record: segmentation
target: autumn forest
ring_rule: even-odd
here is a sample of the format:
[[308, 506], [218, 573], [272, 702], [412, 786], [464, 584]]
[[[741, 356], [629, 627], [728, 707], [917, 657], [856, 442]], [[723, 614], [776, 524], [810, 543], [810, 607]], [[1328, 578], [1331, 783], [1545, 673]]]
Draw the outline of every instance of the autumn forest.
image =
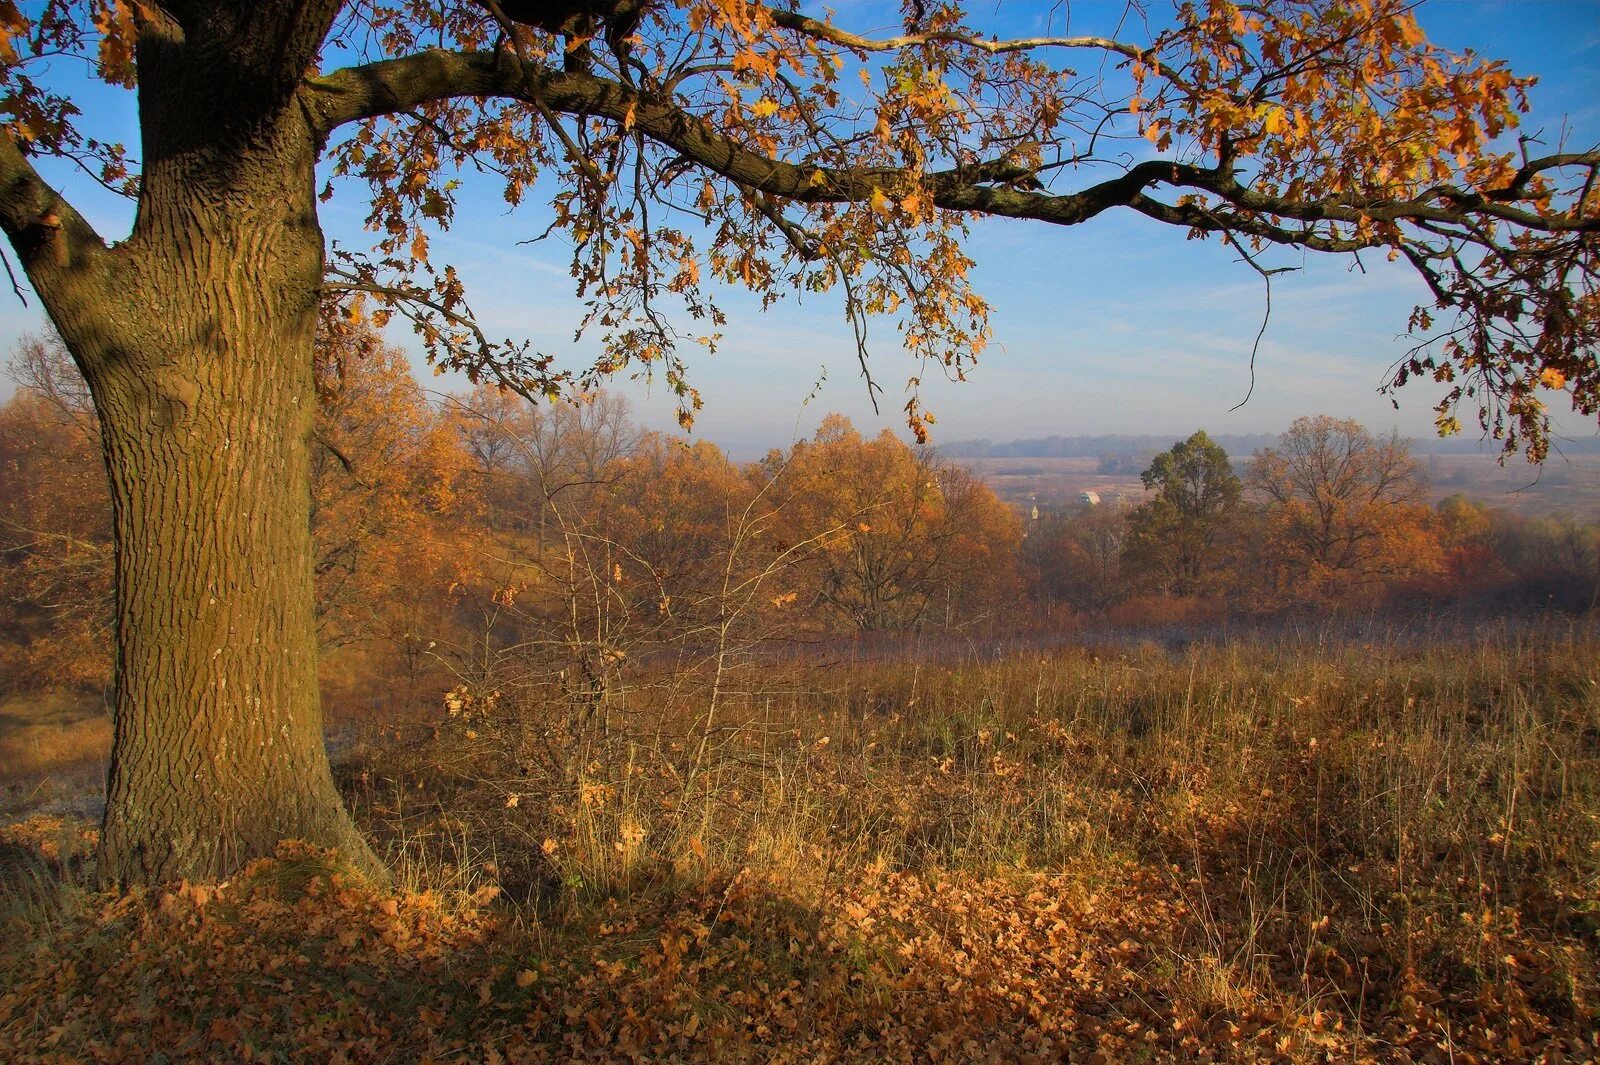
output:
[[[840, 415], [825, 416], [813, 436], [740, 466], [711, 443], [641, 431], [623, 400], [602, 390], [571, 404], [540, 407], [495, 386], [430, 399], [402, 354], [371, 334], [347, 334], [319, 349], [312, 506], [318, 631], [325, 680], [356, 704], [375, 702], [398, 681], [411, 698], [454, 677], [494, 689], [561, 678], [562, 697], [605, 705], [660, 663], [768, 654], [873, 637], [963, 636], [978, 646], [1026, 635], [1038, 641], [1088, 628], [1137, 635], [1349, 613], [1588, 613], [1600, 602], [1600, 527], [1569, 516], [1530, 518], [1457, 494], [1429, 506], [1426, 473], [1406, 441], [1326, 416], [1298, 419], [1276, 444], [1235, 462], [1201, 431], [1154, 457], [1140, 474], [1148, 495], [1021, 511], [1000, 501], [963, 463], [885, 432], [867, 439]], [[95, 415], [81, 378], [58, 340], [34, 338], [20, 345], [9, 367], [19, 391], [0, 411], [5, 585], [0, 644], [7, 689], [100, 691], [111, 683], [111, 518]]]
[[[1485, 8], [1391, 0], [1269, 0], [1079, 5], [719, 0], [0, 0], [0, 242], [13, 296], [0, 402], [0, 1060], [23, 1062], [1572, 1062], [1600, 1060], [1600, 156], [1590, 109], [1553, 113], [1537, 77], [1458, 39], [1499, 17], [1510, 46], [1536, 39]], [[1018, 387], [1115, 410], [1103, 437], [960, 442], [942, 420], [978, 389], [979, 365]], [[852, 419], [822, 389], [783, 395], [750, 354], [847, 366], [859, 389]], [[743, 454], [719, 447], [706, 419], [759, 389], [766, 439]], [[1250, 325], [1216, 325], [1245, 289], [1215, 280], [1222, 263], [1248, 288]], [[1242, 404], [1208, 393], [1221, 364], [1248, 376]], [[1066, 352], [1047, 368], [1014, 329], [1038, 329]], [[1131, 297], [1106, 279], [1133, 264], [1142, 287]], [[1582, 4], [1548, 4], [1539, 18], [1577, 22]], [[1112, 376], [1139, 377], [1159, 419]]]

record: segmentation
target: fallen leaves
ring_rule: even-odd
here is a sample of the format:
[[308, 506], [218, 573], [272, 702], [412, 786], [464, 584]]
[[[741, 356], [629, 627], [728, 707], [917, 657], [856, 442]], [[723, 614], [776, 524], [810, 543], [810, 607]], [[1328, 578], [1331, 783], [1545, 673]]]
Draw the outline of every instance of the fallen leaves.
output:
[[[1578, 797], [1593, 648], [1575, 643], [1563, 650], [1412, 657], [1360, 648], [1338, 660], [1165, 654], [1020, 656], [976, 667], [874, 665], [831, 673], [828, 703], [798, 710], [765, 752], [783, 761], [782, 794], [736, 756], [717, 764], [718, 789], [658, 802], [682, 781], [627, 736], [588, 748], [560, 809], [538, 810], [549, 788], [530, 781], [515, 809], [486, 781], [484, 806], [505, 830], [479, 829], [497, 859], [457, 891], [383, 891], [347, 875], [331, 852], [293, 843], [226, 882], [0, 909], [0, 1059], [22, 1061], [385, 1060], [488, 1061], [1431, 1061], [1595, 1059], [1594, 812]], [[94, 846], [93, 833], [68, 820], [40, 818], [0, 829], [6, 901], [27, 899], [16, 885], [63, 882]], [[1514, 829], [1487, 787], [1424, 792], [1443, 763], [1462, 781], [1510, 764], [1515, 753], [1519, 798]], [[1453, 709], [1513, 705], [1539, 715], [1540, 755], [1514, 746], [1516, 720], [1463, 723]], [[560, 883], [538, 906], [509, 887], [526, 860]], [[1135, 708], [1157, 722], [1135, 740], [1125, 725]], [[621, 846], [630, 862], [594, 866]], [[512, 900], [482, 878], [504, 875]]]

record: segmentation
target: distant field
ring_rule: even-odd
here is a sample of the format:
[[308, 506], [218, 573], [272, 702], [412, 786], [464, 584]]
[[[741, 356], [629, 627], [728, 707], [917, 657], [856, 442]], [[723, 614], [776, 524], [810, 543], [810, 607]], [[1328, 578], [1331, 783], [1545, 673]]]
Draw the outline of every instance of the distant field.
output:
[[1029, 505], [1058, 506], [1076, 504], [1081, 492], [1094, 491], [1107, 501], [1120, 492], [1136, 503], [1144, 498], [1145, 491], [1137, 475], [1104, 475], [1097, 472], [1098, 460], [1091, 458], [977, 458], [959, 460], [970, 468], [1005, 501], [1026, 509]]
[[1517, 459], [1502, 466], [1489, 456], [1425, 455], [1422, 460], [1434, 500], [1462, 492], [1489, 504], [1532, 517], [1564, 512], [1586, 522], [1600, 521], [1600, 455], [1554, 456], [1542, 471]]
[[[1427, 455], [1419, 457], [1427, 476], [1432, 502], [1460, 492], [1493, 506], [1532, 517], [1566, 512], [1583, 521], [1600, 521], [1600, 455], [1554, 456], [1542, 471], [1516, 459], [1501, 466], [1493, 457], [1477, 455]], [[1075, 504], [1084, 490], [1096, 492], [1106, 501], [1120, 493], [1136, 503], [1144, 498], [1144, 489], [1136, 474], [1099, 474], [1099, 460], [1092, 458], [978, 458], [961, 460], [1005, 501], [1025, 509], [1033, 504], [1056, 507]]]

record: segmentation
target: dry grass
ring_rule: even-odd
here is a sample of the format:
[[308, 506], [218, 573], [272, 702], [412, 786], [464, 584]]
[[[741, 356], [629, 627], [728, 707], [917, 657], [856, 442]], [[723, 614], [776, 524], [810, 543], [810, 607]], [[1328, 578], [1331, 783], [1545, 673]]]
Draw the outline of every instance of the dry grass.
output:
[[[387, 733], [345, 767], [347, 794], [365, 823], [389, 848], [405, 887], [394, 897], [311, 876], [286, 893], [255, 876], [225, 890], [231, 909], [178, 892], [161, 901], [95, 900], [72, 888], [71, 858], [31, 859], [32, 880], [13, 890], [11, 947], [0, 952], [0, 1043], [12, 1056], [135, 1057], [116, 1021], [132, 1017], [175, 1060], [243, 1045], [270, 1058], [343, 1052], [353, 1060], [950, 1060], [1580, 1061], [1600, 1053], [1600, 642], [1584, 631], [1488, 634], [1445, 647], [1292, 643], [1014, 655], [995, 662], [744, 669], [720, 695], [717, 728], [707, 731], [694, 684], [637, 690], [607, 709], [608, 729], [534, 699], [476, 693], [457, 715]], [[191, 973], [181, 1000], [138, 999], [124, 984], [148, 986], [162, 974]], [[19, 853], [71, 829], [38, 822], [9, 840]]]
[[99, 794], [111, 743], [111, 721], [101, 698], [70, 693], [45, 693], [0, 699], [0, 810], [58, 805], [78, 807]]

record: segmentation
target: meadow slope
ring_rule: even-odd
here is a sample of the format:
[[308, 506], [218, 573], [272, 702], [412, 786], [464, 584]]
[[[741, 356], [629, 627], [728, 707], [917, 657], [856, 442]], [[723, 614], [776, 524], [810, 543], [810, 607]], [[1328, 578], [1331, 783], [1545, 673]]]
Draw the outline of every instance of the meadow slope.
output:
[[35, 816], [1, 832], [0, 1058], [18, 1061], [647, 1061], [1586, 1061], [1600, 1053], [1600, 641], [1586, 629], [1488, 630], [1444, 647], [1310, 640], [1016, 653], [990, 661], [751, 664], [718, 684], [714, 718], [694, 685], [645, 686], [603, 714], [524, 693], [461, 690], [419, 720], [374, 724], [340, 768], [348, 799], [397, 870], [394, 885], [370, 886], [342, 872], [336, 857], [294, 844], [222, 885], [182, 884], [138, 896], [91, 893], [93, 831], [76, 821]]

